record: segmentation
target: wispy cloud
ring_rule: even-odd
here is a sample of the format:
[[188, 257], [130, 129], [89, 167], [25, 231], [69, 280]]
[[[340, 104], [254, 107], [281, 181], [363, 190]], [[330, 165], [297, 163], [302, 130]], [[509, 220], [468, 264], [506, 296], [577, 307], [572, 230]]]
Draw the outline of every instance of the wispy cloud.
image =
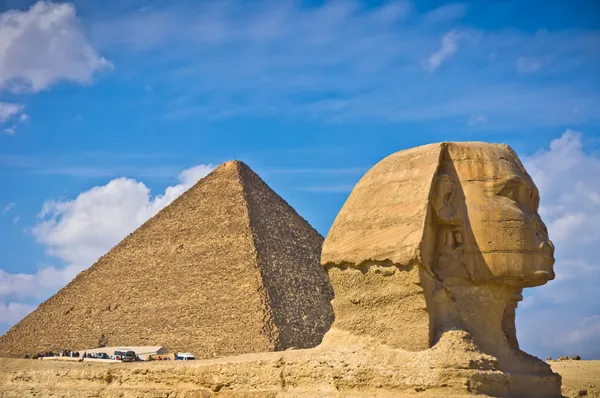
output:
[[167, 153], [127, 153], [94, 151], [87, 152], [59, 154], [35, 153], [17, 155], [0, 153], [0, 164], [8, 167], [25, 169], [33, 174], [45, 175], [66, 176], [81, 179], [113, 178], [124, 176], [133, 176], [137, 178], [162, 179], [170, 179], [183, 167], [178, 162], [175, 155]]
[[347, 193], [351, 192], [355, 185], [345, 185], [331, 185], [315, 186], [301, 187], [297, 190], [303, 191], [319, 193]]
[[[461, 125], [472, 115], [484, 114], [503, 123], [479, 125], [480, 129], [551, 125], [587, 122], [600, 118], [596, 110], [600, 100], [598, 94], [590, 89], [600, 57], [596, 49], [600, 34], [596, 31], [558, 31], [554, 32], [486, 31], [470, 26], [459, 19], [468, 11], [466, 5], [454, 4], [420, 14], [409, 2], [385, 2], [379, 7], [368, 7], [356, 1], [349, 0], [309, 6], [291, 0], [274, 3], [222, 2], [202, 2], [186, 8], [174, 6], [122, 14], [118, 19], [96, 20], [90, 30], [94, 45], [111, 54], [123, 72], [132, 75], [141, 88], [148, 84], [163, 97], [163, 117], [175, 120], [201, 118], [268, 117], [335, 122], [455, 122]], [[563, 59], [569, 62], [552, 63], [544, 70], [555, 75], [553, 80], [544, 84], [524, 80], [515, 64], [524, 53], [543, 59]], [[563, 111], [572, 108], [575, 101], [580, 113]], [[537, 106], [545, 112], [534, 111]]]
[[566, 339], [568, 343], [574, 344], [578, 344], [584, 342], [592, 338], [594, 338], [600, 334], [600, 314], [596, 315], [593, 315], [582, 320], [576, 329], [569, 333]]
[[15, 135], [18, 125], [23, 123], [27, 123], [30, 118], [28, 114], [22, 112], [25, 107], [23, 105], [3, 102], [0, 102], [0, 124], [4, 123], [10, 120], [12, 125], [3, 129], [4, 134]]
[[16, 206], [16, 204], [17, 203], [11, 202], [7, 204], [6, 204], [3, 209], [2, 212], [2, 216], [4, 216]]
[[461, 36], [460, 32], [452, 31], [445, 34], [442, 39], [441, 44], [441, 48], [430, 56], [428, 59], [427, 67], [430, 71], [434, 71], [453, 54], [458, 50], [458, 42]]
[[13, 116], [19, 114], [24, 108], [24, 106], [20, 104], [16, 104], [4, 102], [0, 102], [0, 123], [3, 123]]
[[158, 178], [156, 179], [170, 178], [175, 174], [178, 167], [174, 166], [130, 166], [126, 165], [116, 166], [96, 166], [92, 167], [79, 165], [80, 166], [52, 167], [46, 167], [38, 169], [35, 172], [39, 174], [50, 175], [60, 175], [83, 179], [106, 178], [110, 178], [120, 176], [130, 175], [143, 178]]
[[522, 56], [517, 59], [516, 65], [519, 72], [524, 73], [530, 73], [538, 71], [542, 68], [542, 60], [532, 56]]
[[365, 173], [369, 169], [366, 167], [351, 167], [349, 168], [299, 168], [277, 169], [268, 169], [260, 170], [260, 174], [308, 174], [331, 175], [356, 174], [361, 174]]
[[435, 24], [453, 22], [460, 19], [467, 14], [467, 8], [465, 4], [457, 3], [453, 3], [442, 6], [429, 12], [425, 14], [424, 18], [424, 22], [428, 24]]
[[0, 303], [0, 323], [13, 324], [20, 320], [35, 309], [34, 305], [20, 303], [10, 302], [8, 303]]
[[29, 167], [33, 167], [38, 164], [40, 164], [39, 158], [34, 155], [24, 155], [14, 154], [0, 153], [0, 164], [5, 165], [11, 167], [22, 167], [26, 168]]
[[471, 116], [468, 121], [468, 124], [471, 126], [487, 123], [487, 119], [485, 116], [481, 115], [476, 115], [478, 116]]

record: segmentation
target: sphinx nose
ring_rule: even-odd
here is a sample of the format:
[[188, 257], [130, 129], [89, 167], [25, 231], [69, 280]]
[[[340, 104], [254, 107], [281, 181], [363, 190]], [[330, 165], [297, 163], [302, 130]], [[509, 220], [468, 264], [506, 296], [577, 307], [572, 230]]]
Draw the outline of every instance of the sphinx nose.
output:
[[553, 253], [555, 249], [553, 243], [550, 241], [547, 228], [545, 224], [537, 214], [533, 221], [533, 226], [535, 235], [540, 243], [539, 245], [539, 249]]
[[553, 254], [555, 250], [555, 248], [553, 244], [549, 239], [546, 239], [542, 241], [539, 246], [539, 249], [550, 254]]

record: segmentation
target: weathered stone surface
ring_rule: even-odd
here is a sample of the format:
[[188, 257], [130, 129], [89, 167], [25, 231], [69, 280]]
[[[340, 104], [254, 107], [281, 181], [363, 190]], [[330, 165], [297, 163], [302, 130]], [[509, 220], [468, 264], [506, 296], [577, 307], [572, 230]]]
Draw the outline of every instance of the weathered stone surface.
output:
[[291, 347], [313, 347], [319, 343], [333, 320], [331, 304], [332, 292], [325, 272], [319, 263], [322, 237], [282, 199], [242, 162], [227, 162], [219, 167], [121, 242], [94, 264], [0, 338], [0, 356], [22, 357], [24, 353], [34, 354], [39, 351], [96, 347], [101, 338], [106, 345], [162, 345], [172, 351], [192, 351], [199, 358], [284, 349]]
[[[554, 248], [538, 212], [539, 196], [535, 185], [512, 149], [505, 145], [478, 143], [439, 143], [402, 151], [388, 157], [373, 167], [357, 184], [332, 226], [323, 246], [322, 262], [327, 268], [335, 293], [333, 304], [336, 317], [332, 331], [339, 329], [403, 350], [420, 351], [436, 346], [447, 332], [461, 329], [471, 335], [478, 350], [495, 358], [498, 370], [518, 376], [512, 379], [510, 389], [529, 392], [527, 385], [539, 377], [547, 381], [546, 387], [535, 387], [546, 395], [560, 396], [560, 379], [546, 363], [519, 350], [514, 321], [516, 308], [523, 288], [541, 285], [554, 278]], [[541, 394], [532, 389], [529, 395]]]

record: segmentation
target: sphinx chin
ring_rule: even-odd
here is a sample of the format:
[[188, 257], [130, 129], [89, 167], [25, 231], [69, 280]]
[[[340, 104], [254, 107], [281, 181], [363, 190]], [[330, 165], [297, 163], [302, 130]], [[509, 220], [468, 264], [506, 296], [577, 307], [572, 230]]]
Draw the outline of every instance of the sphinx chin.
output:
[[544, 285], [545, 284], [551, 280], [555, 279], [555, 275], [554, 271], [539, 270], [534, 272], [531, 281], [532, 284], [531, 287]]
[[539, 258], [538, 262], [534, 267], [534, 271], [528, 278], [524, 278], [526, 283], [525, 282], [524, 287], [534, 287], [543, 285], [547, 283], [552, 280], [554, 280], [556, 276], [553, 267], [555, 261], [553, 255], [542, 254]]

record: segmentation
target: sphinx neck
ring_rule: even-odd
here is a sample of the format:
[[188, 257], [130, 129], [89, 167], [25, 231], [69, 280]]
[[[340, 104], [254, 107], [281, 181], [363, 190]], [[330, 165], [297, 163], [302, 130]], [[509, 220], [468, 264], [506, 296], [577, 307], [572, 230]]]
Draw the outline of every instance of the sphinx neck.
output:
[[520, 293], [519, 289], [507, 285], [487, 283], [479, 284], [462, 280], [460, 281], [452, 281], [446, 284], [445, 288], [449, 291], [453, 301], [454, 316], [456, 323], [455, 327], [462, 327], [471, 334], [478, 345], [485, 351], [493, 355], [502, 350], [512, 347], [511, 340], [516, 340], [516, 333], [509, 338], [503, 325], [511, 324], [514, 330], [514, 320], [507, 319], [512, 313], [513, 317], [516, 304], [514, 297]]
[[457, 280], [444, 281], [443, 289], [451, 304], [447, 308], [445, 318], [437, 320], [438, 330], [442, 332], [453, 329], [461, 329], [470, 333], [474, 341], [481, 351], [497, 358], [500, 369], [507, 372], [524, 373], [546, 373], [551, 372], [549, 366], [540, 360], [521, 351], [518, 346], [515, 324], [515, 312], [518, 302], [521, 298], [521, 288], [499, 283], [476, 283], [463, 279]]

